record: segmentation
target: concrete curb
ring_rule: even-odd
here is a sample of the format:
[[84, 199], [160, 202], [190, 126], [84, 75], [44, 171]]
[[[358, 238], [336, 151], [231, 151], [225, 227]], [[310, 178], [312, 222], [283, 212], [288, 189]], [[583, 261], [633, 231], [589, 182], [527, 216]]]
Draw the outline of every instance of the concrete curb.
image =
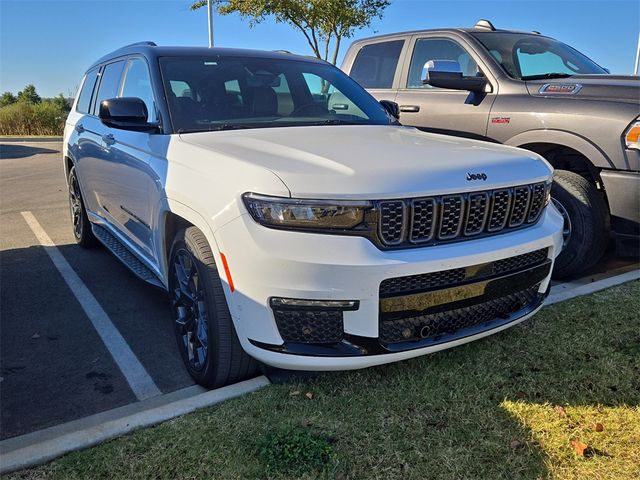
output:
[[640, 269], [635, 269], [621, 274], [599, 280], [586, 284], [573, 285], [570, 283], [565, 283], [557, 285], [551, 288], [550, 294], [543, 305], [550, 305], [580, 296], [589, 294], [630, 281], [636, 280], [640, 279]]
[[262, 376], [210, 391], [197, 386], [187, 388], [74, 421], [6, 440], [0, 442], [0, 475], [41, 464], [75, 450], [84, 449], [128, 433], [139, 428], [151, 426], [217, 403], [257, 390], [271, 383], [266, 377]]

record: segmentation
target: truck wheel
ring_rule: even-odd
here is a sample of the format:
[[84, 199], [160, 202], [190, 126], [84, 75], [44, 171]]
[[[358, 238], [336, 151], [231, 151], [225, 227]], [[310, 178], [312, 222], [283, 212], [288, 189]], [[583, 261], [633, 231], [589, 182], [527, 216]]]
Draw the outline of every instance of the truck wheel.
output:
[[171, 249], [169, 268], [169, 286], [176, 338], [181, 355], [188, 371], [197, 383], [208, 388], [214, 388], [244, 380], [254, 375], [257, 369], [257, 362], [243, 351], [236, 334], [211, 249], [204, 235], [194, 226], [179, 231], [176, 235]]
[[563, 216], [565, 221], [563, 230], [564, 242], [563, 249], [555, 262], [553, 278], [564, 278], [576, 275], [590, 268], [598, 262], [602, 256], [608, 243], [610, 223], [608, 208], [602, 196], [595, 187], [585, 178], [575, 173], [564, 170], [556, 170], [551, 192], [553, 202]]
[[73, 228], [73, 232], [76, 243], [84, 248], [91, 248], [97, 245], [97, 240], [94, 235], [87, 215], [76, 172], [75, 167], [72, 167], [69, 172], [68, 178], [69, 204]]

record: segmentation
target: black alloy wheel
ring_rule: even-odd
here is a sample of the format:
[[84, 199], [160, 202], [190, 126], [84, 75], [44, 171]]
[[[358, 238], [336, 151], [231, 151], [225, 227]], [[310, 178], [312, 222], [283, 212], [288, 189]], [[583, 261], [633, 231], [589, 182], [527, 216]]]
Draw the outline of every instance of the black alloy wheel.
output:
[[196, 262], [191, 253], [182, 247], [173, 255], [172, 274], [172, 306], [174, 315], [176, 334], [190, 371], [201, 372], [206, 364], [209, 346], [208, 337], [208, 323], [205, 296], [199, 274], [196, 267]]
[[245, 352], [239, 342], [226, 300], [225, 292], [218, 272], [213, 253], [205, 236], [195, 227], [191, 226], [176, 233], [169, 258], [169, 290], [172, 314], [177, 343], [184, 363], [189, 373], [198, 384], [208, 388], [215, 388], [247, 379], [256, 374], [258, 365], [256, 361]]

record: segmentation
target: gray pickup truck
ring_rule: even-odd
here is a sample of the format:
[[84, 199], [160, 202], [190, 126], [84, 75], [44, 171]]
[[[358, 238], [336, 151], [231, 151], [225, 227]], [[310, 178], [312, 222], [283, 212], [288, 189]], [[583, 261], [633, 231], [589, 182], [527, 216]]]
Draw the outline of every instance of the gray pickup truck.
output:
[[573, 276], [593, 266], [601, 257], [613, 232], [618, 252], [622, 254], [637, 254], [640, 231], [640, 77], [614, 75], [571, 47], [536, 32], [520, 32], [496, 29], [489, 21], [481, 20], [472, 28], [415, 31], [374, 37], [356, 41], [348, 49], [342, 68], [379, 100], [389, 100], [398, 104], [401, 123], [436, 133], [475, 138], [525, 148], [544, 156], [556, 170], [552, 194], [554, 202], [565, 219], [564, 251], [556, 262], [555, 274], [557, 278]]

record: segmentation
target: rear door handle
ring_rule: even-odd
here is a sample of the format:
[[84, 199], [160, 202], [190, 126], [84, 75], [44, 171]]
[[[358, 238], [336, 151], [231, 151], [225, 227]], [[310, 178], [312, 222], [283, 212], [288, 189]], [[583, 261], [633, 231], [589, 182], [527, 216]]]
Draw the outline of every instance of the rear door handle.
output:
[[77, 124], [75, 127], [75, 131], [78, 133], [82, 133], [86, 130], [85, 129], [82, 124]]
[[420, 106], [416, 105], [401, 105], [398, 109], [402, 112], [416, 113], [420, 111]]
[[104, 141], [106, 145], [112, 145], [116, 142], [115, 138], [113, 134], [107, 134], [102, 136], [102, 140]]

